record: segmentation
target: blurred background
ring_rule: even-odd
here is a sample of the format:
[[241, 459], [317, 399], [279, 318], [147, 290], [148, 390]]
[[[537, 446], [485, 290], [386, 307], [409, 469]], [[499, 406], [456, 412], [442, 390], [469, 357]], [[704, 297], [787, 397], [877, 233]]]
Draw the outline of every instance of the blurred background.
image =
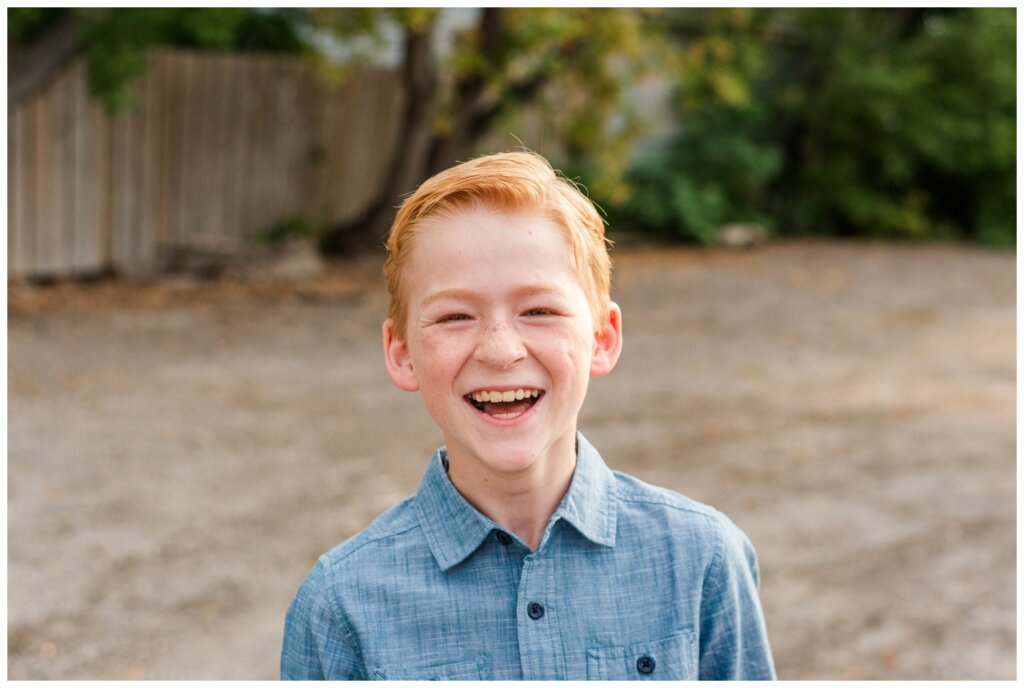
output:
[[623, 307], [627, 343], [618, 369], [593, 385], [579, 423], [612, 467], [720, 507], [749, 534], [761, 557], [762, 595], [780, 679], [1013, 679], [1016, 671], [1015, 475], [1016, 9], [899, 9], [274, 8], [7, 9], [8, 443], [8, 677], [12, 679], [274, 679], [284, 611], [315, 558], [413, 491], [440, 436], [416, 397], [393, 388], [380, 362], [379, 326], [385, 312], [381, 244], [397, 204], [427, 176], [475, 155], [526, 146], [579, 182], [606, 214], [616, 265], [613, 296]]

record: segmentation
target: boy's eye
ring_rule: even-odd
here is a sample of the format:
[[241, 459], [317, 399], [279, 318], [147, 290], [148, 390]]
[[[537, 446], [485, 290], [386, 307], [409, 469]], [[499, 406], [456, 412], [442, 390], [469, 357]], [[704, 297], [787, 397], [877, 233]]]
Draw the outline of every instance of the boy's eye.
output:
[[545, 308], [532, 308], [526, 311], [525, 311], [524, 315], [531, 316], [538, 316], [549, 315], [554, 314], [552, 310]]
[[455, 313], [453, 314], [448, 314], [441, 317], [437, 322], [461, 321], [470, 319], [468, 315], [460, 313]]

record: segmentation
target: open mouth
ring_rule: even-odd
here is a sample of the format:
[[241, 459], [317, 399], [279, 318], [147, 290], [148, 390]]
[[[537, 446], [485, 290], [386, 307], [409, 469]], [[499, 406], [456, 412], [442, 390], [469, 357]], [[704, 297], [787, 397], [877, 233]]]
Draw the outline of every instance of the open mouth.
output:
[[511, 390], [477, 391], [464, 396], [467, 402], [478, 411], [497, 419], [513, 419], [525, 413], [537, 403], [544, 394], [543, 390], [528, 388]]

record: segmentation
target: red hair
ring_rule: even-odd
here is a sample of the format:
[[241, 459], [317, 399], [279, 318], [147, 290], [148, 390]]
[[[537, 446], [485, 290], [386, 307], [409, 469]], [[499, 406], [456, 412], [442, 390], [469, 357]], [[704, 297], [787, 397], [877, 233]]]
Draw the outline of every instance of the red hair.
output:
[[404, 340], [406, 332], [407, 298], [403, 275], [418, 230], [425, 220], [444, 216], [479, 205], [501, 212], [539, 211], [545, 214], [567, 233], [572, 249], [574, 266], [590, 304], [595, 325], [599, 333], [609, 314], [611, 263], [603, 221], [593, 203], [569, 180], [555, 171], [544, 157], [531, 152], [507, 152], [483, 156], [451, 167], [426, 180], [400, 207], [386, 241], [388, 256], [383, 267], [390, 296], [388, 314], [397, 335]]

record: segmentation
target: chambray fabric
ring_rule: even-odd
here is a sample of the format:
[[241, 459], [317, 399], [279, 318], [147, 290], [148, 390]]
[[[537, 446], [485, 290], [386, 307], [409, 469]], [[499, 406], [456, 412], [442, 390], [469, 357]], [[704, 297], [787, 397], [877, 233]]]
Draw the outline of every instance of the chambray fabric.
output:
[[382, 514], [364, 530], [321, 557], [302, 584], [286, 616], [281, 662], [282, 679], [501, 679], [774, 679], [775, 671], [757, 591], [759, 576], [755, 553], [747, 537], [722, 513], [678, 494], [608, 469], [596, 449], [579, 433], [577, 466], [569, 490], [553, 515], [535, 552], [471, 506], [448, 480], [445, 449], [436, 452], [416, 494]]

